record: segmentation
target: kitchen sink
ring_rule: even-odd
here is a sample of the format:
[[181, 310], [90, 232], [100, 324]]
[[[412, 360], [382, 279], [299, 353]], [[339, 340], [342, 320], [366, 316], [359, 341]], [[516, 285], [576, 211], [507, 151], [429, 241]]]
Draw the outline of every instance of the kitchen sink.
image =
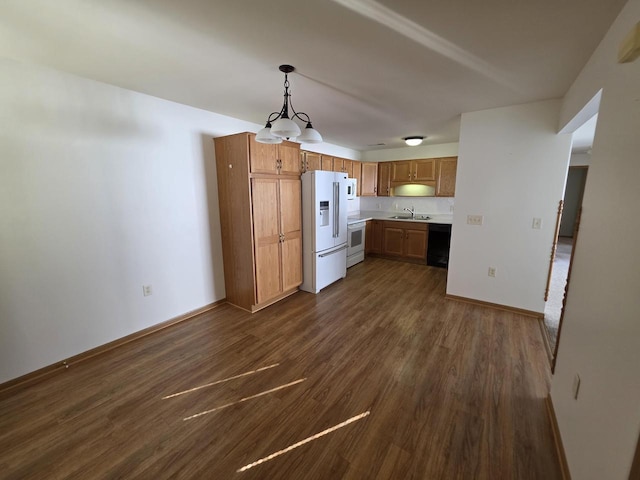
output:
[[432, 218], [426, 215], [416, 215], [413, 217], [409, 215], [396, 215], [389, 218], [393, 219], [414, 220], [428, 220]]

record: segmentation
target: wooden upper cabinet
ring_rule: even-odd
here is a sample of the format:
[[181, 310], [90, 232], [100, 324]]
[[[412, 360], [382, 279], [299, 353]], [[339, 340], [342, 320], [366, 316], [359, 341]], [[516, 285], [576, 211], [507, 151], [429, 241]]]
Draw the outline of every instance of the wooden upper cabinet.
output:
[[333, 169], [333, 156], [321, 155], [321, 170], [326, 171], [332, 171]]
[[443, 197], [455, 197], [455, 189], [457, 169], [457, 157], [446, 157], [438, 160], [436, 191], [436, 196]]
[[436, 159], [423, 159], [419, 160], [396, 161], [391, 162], [391, 182], [395, 184], [435, 182], [436, 178]]
[[280, 165], [279, 174], [295, 175], [298, 176], [301, 174], [301, 167], [299, 159], [299, 145], [295, 143], [283, 141], [281, 144], [277, 144], [274, 146], [278, 147], [278, 157], [280, 161]]
[[332, 168], [333, 172], [344, 172], [344, 159], [337, 157], [333, 157]]
[[390, 194], [391, 165], [391, 164], [395, 162], [379, 162], [378, 165], [378, 181], [377, 196], [389, 196]]
[[413, 173], [411, 161], [395, 161], [390, 163], [391, 167], [390, 180], [395, 183], [407, 183], [411, 181]]
[[357, 179], [356, 188], [356, 195], [361, 197], [362, 170], [362, 162], [358, 161], [352, 161], [353, 169], [353, 178]]
[[260, 143], [255, 140], [255, 135], [249, 135], [250, 173], [257, 173], [278, 174], [278, 150], [277, 145]]
[[422, 160], [416, 160], [413, 162], [413, 181], [420, 182], [431, 182], [436, 180], [436, 159], [426, 159]]
[[378, 191], [377, 178], [378, 180], [378, 164], [375, 162], [361, 162], [361, 179], [358, 184], [361, 196], [376, 196]]
[[347, 173], [348, 178], [355, 178], [354, 175], [354, 163], [352, 160], [344, 159], [343, 162], [343, 168], [345, 173]]
[[250, 165], [251, 173], [266, 174], [278, 174], [295, 175], [299, 176], [301, 172], [301, 166], [299, 152], [299, 145], [295, 143], [284, 141], [280, 144], [266, 144], [260, 143], [255, 140], [255, 135], [251, 134], [249, 137], [249, 147]]
[[321, 170], [321, 155], [317, 153], [309, 152], [303, 152], [304, 158], [304, 171], [312, 171]]

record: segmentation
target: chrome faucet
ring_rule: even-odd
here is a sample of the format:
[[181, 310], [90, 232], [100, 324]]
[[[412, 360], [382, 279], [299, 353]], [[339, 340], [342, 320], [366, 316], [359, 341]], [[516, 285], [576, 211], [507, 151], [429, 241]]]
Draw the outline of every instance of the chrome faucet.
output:
[[411, 217], [413, 220], [415, 215], [414, 211], [414, 207], [413, 206], [410, 208], [404, 208], [403, 210], [407, 211], [411, 213]]

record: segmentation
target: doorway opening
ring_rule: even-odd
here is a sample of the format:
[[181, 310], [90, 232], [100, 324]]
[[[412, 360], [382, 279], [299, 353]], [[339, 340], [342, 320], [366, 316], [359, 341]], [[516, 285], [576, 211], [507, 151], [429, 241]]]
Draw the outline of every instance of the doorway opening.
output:
[[551, 352], [555, 353], [560, 322], [562, 314], [570, 262], [572, 257], [574, 242], [577, 236], [579, 217], [588, 169], [587, 165], [569, 167], [564, 196], [560, 209], [558, 231], [554, 246], [554, 253], [548, 283], [544, 313], [544, 323], [548, 338]]
[[582, 200], [584, 193], [597, 119], [597, 109], [595, 114], [574, 131], [571, 158], [569, 164], [563, 199], [559, 202], [554, 241], [552, 246], [547, 283], [545, 294], [545, 304], [543, 326], [553, 371], [559, 345], [565, 304], [570, 282], [572, 261], [578, 237], [580, 221]]

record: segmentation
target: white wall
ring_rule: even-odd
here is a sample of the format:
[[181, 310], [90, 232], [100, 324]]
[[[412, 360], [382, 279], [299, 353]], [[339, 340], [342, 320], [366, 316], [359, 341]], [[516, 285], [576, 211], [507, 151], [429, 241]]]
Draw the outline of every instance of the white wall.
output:
[[[3, 83], [0, 93], [0, 163], [0, 369], [0, 383], [225, 297], [219, 225], [212, 136], [255, 128], [254, 125], [54, 71], [1, 60], [0, 73]], [[142, 297], [142, 284], [152, 284], [153, 296]], [[207, 174], [213, 177], [207, 185]]]
[[[572, 477], [580, 480], [601, 479], [622, 480], [628, 477], [640, 429], [640, 289], [640, 226], [633, 220], [637, 217], [640, 195], [640, 61], [621, 65], [616, 63], [618, 45], [634, 24], [640, 20], [640, 0], [630, 0], [624, 8], [567, 95], [563, 106], [564, 120], [569, 122], [589, 99], [589, 94], [603, 88], [598, 121], [583, 203], [582, 221], [574, 259], [571, 281], [551, 393]], [[576, 372], [582, 379], [578, 400], [573, 399], [572, 386]]]
[[[463, 114], [462, 118], [450, 258], [447, 289], [448, 294], [539, 312], [544, 310], [544, 293], [557, 212], [558, 202], [562, 199], [571, 146], [570, 135], [556, 135], [560, 101], [553, 100]], [[480, 227], [466, 224], [467, 215], [484, 215], [484, 223]], [[542, 228], [538, 230], [531, 229], [534, 216], [542, 219]], [[498, 268], [495, 279], [487, 275], [489, 266]]]
[[[257, 131], [261, 126], [40, 67], [0, 59], [0, 303], [0, 383], [219, 300], [225, 297], [213, 142], [212, 137], [245, 131]], [[318, 150], [353, 157], [357, 152], [322, 143]], [[142, 284], [152, 284], [154, 295], [142, 297]]]
[[382, 149], [362, 152], [361, 157], [362, 161], [384, 161], [403, 160], [427, 158], [436, 158], [454, 156], [458, 156], [458, 143], [449, 143], [445, 144], [423, 145], [412, 147], [406, 147], [391, 149]]
[[591, 153], [572, 153], [570, 159], [570, 166], [586, 166], [590, 165]]

